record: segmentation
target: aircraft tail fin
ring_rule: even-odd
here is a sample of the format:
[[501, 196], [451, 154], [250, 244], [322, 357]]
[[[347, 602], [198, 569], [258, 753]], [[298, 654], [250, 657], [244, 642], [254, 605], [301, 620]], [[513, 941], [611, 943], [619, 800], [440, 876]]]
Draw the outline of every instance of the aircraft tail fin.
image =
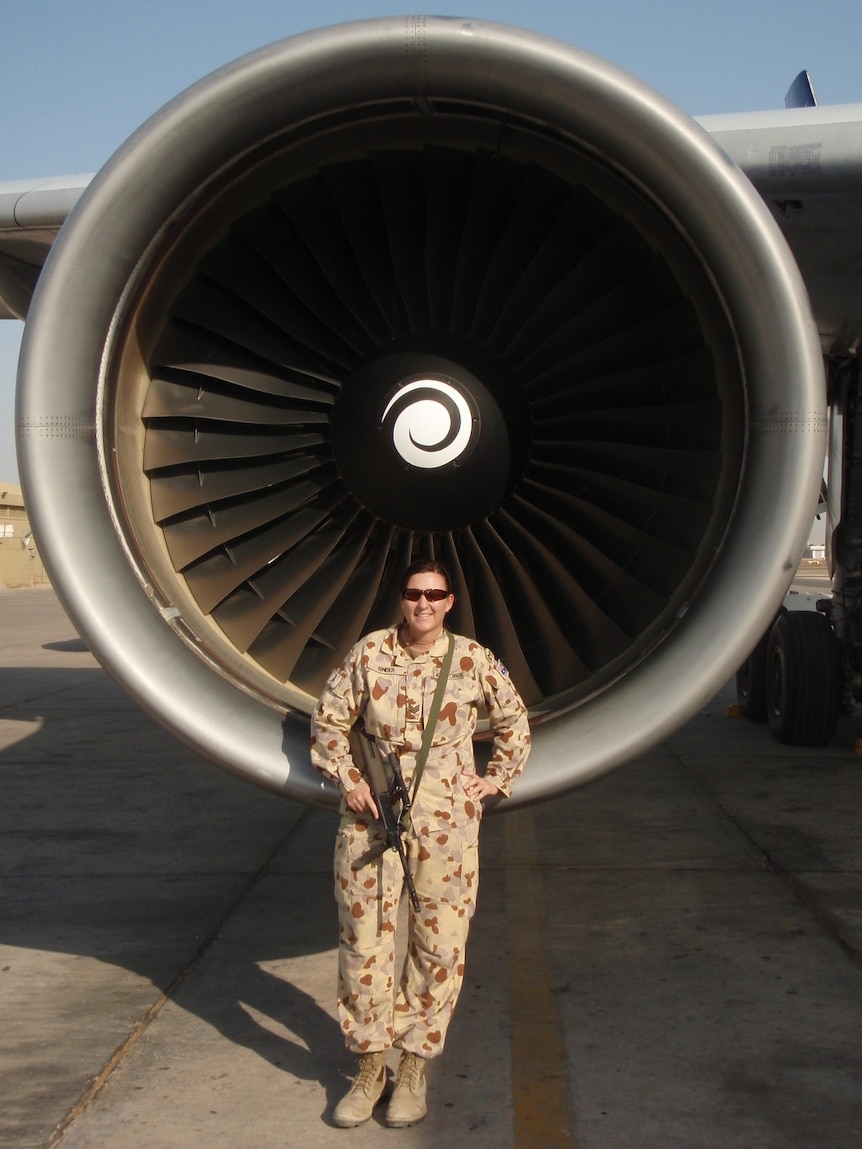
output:
[[785, 108], [814, 107], [818, 104], [809, 73], [803, 69], [794, 79], [785, 96]]

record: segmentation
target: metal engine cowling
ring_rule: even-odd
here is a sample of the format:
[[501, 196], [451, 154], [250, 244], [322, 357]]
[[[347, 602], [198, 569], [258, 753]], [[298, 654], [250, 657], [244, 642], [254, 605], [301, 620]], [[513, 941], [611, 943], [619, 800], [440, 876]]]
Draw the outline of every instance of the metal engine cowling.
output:
[[454, 629], [477, 635], [504, 659], [533, 712], [536, 747], [514, 803], [548, 796], [626, 761], [687, 719], [740, 665], [786, 591], [814, 513], [823, 455], [823, 368], [802, 282], [781, 236], [749, 183], [699, 127], [641, 84], [591, 55], [522, 30], [455, 19], [409, 17], [341, 25], [271, 45], [202, 80], [147, 122], [96, 177], [62, 230], [37, 289], [22, 348], [18, 413], [22, 478], [47, 567], [67, 610], [99, 659], [141, 705], [197, 750], [252, 781], [310, 802], [331, 802], [307, 760], [307, 717], [328, 672], [363, 631], [392, 621], [400, 570], [418, 554], [440, 557], [457, 577]]

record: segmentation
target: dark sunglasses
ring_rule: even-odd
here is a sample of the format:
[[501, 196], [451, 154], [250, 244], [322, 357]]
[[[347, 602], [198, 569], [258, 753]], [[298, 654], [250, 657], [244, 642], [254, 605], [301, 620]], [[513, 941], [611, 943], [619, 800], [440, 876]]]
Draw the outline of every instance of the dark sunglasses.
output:
[[415, 588], [408, 588], [401, 591], [402, 597], [411, 602], [418, 602], [423, 595], [429, 603], [435, 603], [441, 601], [449, 596], [450, 592], [443, 589], [436, 589], [422, 590]]

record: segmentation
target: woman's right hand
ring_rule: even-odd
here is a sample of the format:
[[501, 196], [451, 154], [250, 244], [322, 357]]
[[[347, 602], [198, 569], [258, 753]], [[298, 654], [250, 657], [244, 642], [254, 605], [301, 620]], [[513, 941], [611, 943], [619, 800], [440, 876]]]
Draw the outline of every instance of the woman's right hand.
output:
[[360, 815], [366, 813], [370, 814], [373, 819], [377, 820], [379, 816], [377, 808], [370, 785], [364, 780], [358, 783], [345, 797], [345, 801], [348, 808], [353, 814]]

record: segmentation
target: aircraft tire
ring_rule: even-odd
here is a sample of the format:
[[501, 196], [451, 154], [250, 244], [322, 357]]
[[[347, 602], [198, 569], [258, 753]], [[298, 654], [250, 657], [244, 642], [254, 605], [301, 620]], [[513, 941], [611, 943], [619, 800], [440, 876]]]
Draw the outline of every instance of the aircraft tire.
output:
[[791, 745], [826, 745], [834, 735], [841, 699], [841, 669], [837, 644], [831, 627], [825, 617], [812, 611], [786, 612], [776, 620], [768, 639], [766, 685], [768, 721], [771, 732], [779, 741]]
[[752, 722], [763, 723], [767, 721], [768, 714], [767, 705], [767, 654], [769, 631], [760, 640], [737, 672], [736, 677], [737, 700], [742, 716]]
[[[743, 717], [752, 722], [765, 723], [768, 718], [767, 691], [767, 660], [769, 639], [775, 619], [771, 624], [736, 674], [737, 701]], [[788, 612], [783, 605], [777, 614], [776, 618]]]

